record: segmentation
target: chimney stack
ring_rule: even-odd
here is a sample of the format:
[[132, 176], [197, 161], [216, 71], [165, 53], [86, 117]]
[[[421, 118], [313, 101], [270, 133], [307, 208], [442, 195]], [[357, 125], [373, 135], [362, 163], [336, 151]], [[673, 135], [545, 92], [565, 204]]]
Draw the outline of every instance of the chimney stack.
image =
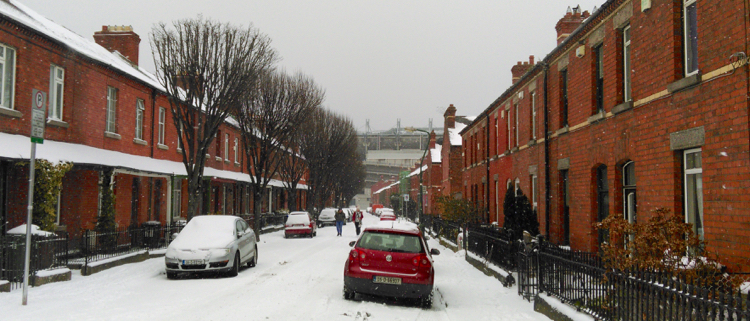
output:
[[567, 11], [564, 17], [558, 21], [555, 28], [557, 32], [557, 42], [558, 46], [561, 43], [587, 19], [590, 15], [588, 11], [581, 12], [580, 6], [576, 6], [575, 8], [568, 7]]
[[94, 37], [95, 42], [110, 51], [117, 51], [133, 63], [133, 64], [138, 65], [139, 61], [139, 44], [141, 40], [137, 34], [133, 32], [132, 26], [102, 26], [102, 30], [95, 32]]
[[429, 147], [430, 149], [434, 149], [436, 146], [436, 135], [434, 130], [432, 131], [431, 131], [429, 136], [430, 138], [429, 143]]
[[454, 104], [450, 104], [450, 105], [447, 109], [444, 114], [444, 119], [445, 127], [448, 128], [455, 128], [455, 122], [456, 108], [452, 105]]
[[517, 64], [511, 68], [512, 78], [512, 83], [514, 84], [527, 72], [534, 66], [534, 57], [535, 56], [531, 55], [528, 62], [517, 62]]

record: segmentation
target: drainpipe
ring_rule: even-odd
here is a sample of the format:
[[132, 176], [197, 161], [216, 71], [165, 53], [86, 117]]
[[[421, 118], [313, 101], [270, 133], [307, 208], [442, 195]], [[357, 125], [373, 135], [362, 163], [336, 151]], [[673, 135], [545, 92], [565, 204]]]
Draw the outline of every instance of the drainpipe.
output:
[[545, 235], [548, 241], [549, 240], [550, 234], [550, 213], [551, 185], [550, 172], [551, 174], [550, 165], [550, 156], [549, 147], [550, 143], [549, 128], [549, 119], [548, 96], [548, 76], [549, 66], [546, 61], [542, 61], [544, 72], [543, 97], [544, 103], [543, 102], [544, 114], [544, 135], [545, 141], [544, 145], [545, 181]]

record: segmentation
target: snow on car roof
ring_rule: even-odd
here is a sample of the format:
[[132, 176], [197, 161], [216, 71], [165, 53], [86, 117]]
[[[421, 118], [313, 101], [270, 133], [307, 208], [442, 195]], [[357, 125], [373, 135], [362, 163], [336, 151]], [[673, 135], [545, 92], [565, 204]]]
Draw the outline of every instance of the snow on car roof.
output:
[[419, 232], [418, 226], [414, 223], [404, 220], [396, 220], [394, 221], [381, 221], [377, 222], [377, 224], [367, 227], [366, 230], [370, 229], [371, 230], [393, 230], [402, 232], [406, 232], [416, 234], [420, 233]]

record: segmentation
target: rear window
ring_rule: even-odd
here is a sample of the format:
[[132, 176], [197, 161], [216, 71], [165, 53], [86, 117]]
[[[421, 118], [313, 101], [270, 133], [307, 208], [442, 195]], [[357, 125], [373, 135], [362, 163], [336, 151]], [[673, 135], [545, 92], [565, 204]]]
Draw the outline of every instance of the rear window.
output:
[[335, 212], [335, 210], [331, 209], [324, 209], [321, 213], [320, 215], [323, 216], [334, 216]]
[[300, 213], [302, 214], [297, 214], [289, 215], [289, 216], [287, 220], [287, 224], [308, 224], [310, 223], [308, 215], [305, 213]]
[[401, 234], [378, 232], [364, 232], [358, 244], [359, 248], [392, 252], [415, 253], [422, 253], [422, 242], [418, 236]]

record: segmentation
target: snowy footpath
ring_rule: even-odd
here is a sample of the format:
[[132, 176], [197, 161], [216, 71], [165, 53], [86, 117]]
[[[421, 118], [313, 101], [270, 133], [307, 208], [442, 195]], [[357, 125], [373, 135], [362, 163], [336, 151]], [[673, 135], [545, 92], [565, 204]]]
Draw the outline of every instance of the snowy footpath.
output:
[[[173, 280], [166, 279], [163, 258], [150, 259], [144, 262], [119, 266], [84, 278], [76, 269], [71, 281], [30, 288], [28, 306], [21, 306], [22, 290], [16, 290], [10, 293], [0, 293], [0, 320], [291, 320], [550, 320], [544, 316], [533, 311], [533, 304], [521, 299], [514, 288], [503, 288], [499, 281], [480, 272], [465, 261], [463, 252], [455, 253], [441, 246], [434, 240], [429, 241], [431, 247], [439, 249], [442, 255], [435, 256], [436, 281], [434, 306], [428, 310], [423, 310], [410, 302], [358, 296], [356, 301], [345, 301], [342, 294], [344, 263], [350, 250], [348, 243], [356, 239], [353, 222], [344, 227], [343, 237], [336, 237], [335, 227], [320, 228], [316, 238], [283, 239], [283, 231], [262, 235], [259, 245], [259, 261], [256, 267], [242, 269], [237, 277], [227, 278], [219, 276], [189, 277]], [[364, 225], [374, 224], [379, 218], [366, 214]]]

